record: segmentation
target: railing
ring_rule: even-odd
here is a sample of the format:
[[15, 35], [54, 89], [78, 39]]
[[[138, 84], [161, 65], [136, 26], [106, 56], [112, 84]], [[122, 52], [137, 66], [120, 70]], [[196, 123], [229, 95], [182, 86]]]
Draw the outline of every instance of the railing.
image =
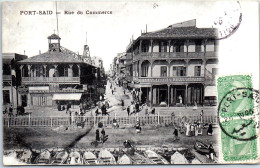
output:
[[10, 75], [2, 75], [3, 79], [3, 81], [8, 80], [8, 81], [12, 80], [12, 76]]
[[38, 83], [41, 82], [39, 83], [47, 82], [45, 83], [56, 82], [80, 82], [80, 77], [22, 77], [22, 82], [26, 82]]
[[84, 116], [66, 117], [68, 116], [60, 117], [32, 117], [28, 116], [6, 117], [3, 118], [3, 125], [9, 127], [52, 127], [65, 126], [78, 125], [75, 123], [79, 123], [83, 122], [85, 126], [90, 125], [88, 126], [97, 125], [100, 121], [105, 126], [113, 125], [113, 119], [116, 119], [117, 123], [121, 126], [126, 125], [134, 126], [138, 119], [141, 125], [158, 125], [175, 124], [179, 125], [185, 123], [190, 123], [199, 122], [208, 123], [212, 123], [217, 124], [217, 116], [202, 116], [202, 118], [199, 116], [181, 116], [163, 115], [158, 114], [146, 116], [129, 116], [123, 117], [119, 116], [115, 117], [107, 116], [94, 116], [88, 117]]
[[165, 52], [152, 52], [154, 53], [148, 52], [141, 52], [143, 53], [138, 54], [133, 57], [135, 61], [135, 59], [149, 59], [153, 58], [154, 59], [158, 59], [163, 58], [161, 59], [172, 58], [178, 58], [182, 59], [184, 58], [191, 59], [195, 59], [199, 58], [201, 59], [205, 57], [216, 57], [217, 55], [217, 53], [215, 52], [182, 52], [171, 52], [173, 53]]
[[204, 77], [195, 77], [183, 76], [180, 76], [176, 77], [143, 77], [135, 78], [134, 80], [139, 82], [142, 83], [153, 83], [170, 82], [204, 82]]

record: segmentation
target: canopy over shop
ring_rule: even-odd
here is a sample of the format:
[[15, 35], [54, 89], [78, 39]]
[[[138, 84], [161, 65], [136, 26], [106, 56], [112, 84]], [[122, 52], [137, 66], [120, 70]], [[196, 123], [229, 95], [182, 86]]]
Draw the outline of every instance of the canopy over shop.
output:
[[75, 105], [79, 105], [80, 103], [81, 98], [82, 94], [83, 93], [68, 93], [64, 94], [60, 93], [61, 94], [55, 94], [53, 95], [53, 99], [51, 99], [57, 101], [57, 104], [64, 105], [70, 104]]

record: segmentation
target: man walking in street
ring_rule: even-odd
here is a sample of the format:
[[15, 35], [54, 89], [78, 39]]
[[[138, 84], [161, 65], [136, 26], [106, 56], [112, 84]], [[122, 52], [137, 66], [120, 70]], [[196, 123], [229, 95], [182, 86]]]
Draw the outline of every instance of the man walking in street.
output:
[[128, 117], [130, 114], [130, 107], [128, 105], [127, 110]]
[[136, 112], [139, 112], [139, 102], [137, 101], [135, 105]]
[[13, 116], [13, 109], [12, 105], [10, 105], [9, 110], [9, 116]]
[[97, 129], [96, 132], [96, 141], [99, 142], [100, 140], [99, 129]]
[[105, 132], [104, 127], [101, 131], [101, 140], [103, 144], [104, 142], [105, 136]]
[[96, 116], [98, 116], [99, 112], [98, 111], [98, 107], [95, 112]]
[[203, 123], [203, 117], [204, 113], [202, 109], [200, 115], [200, 123]]

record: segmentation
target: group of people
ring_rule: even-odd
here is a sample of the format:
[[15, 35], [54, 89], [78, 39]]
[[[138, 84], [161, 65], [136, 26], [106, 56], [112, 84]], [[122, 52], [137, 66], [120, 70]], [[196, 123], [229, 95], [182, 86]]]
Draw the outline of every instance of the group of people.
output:
[[[107, 136], [105, 130], [103, 127], [101, 131], [100, 132], [98, 128], [96, 131], [96, 141], [99, 142], [103, 143], [107, 140], [108, 134]], [[101, 137], [100, 135], [101, 132]]]
[[3, 112], [4, 114], [8, 114], [9, 117], [13, 116], [13, 108], [12, 104], [8, 107], [10, 108], [6, 107], [5, 106], [5, 110]]
[[100, 102], [98, 107], [95, 112], [95, 113], [97, 117], [99, 113], [100, 115], [99, 110], [101, 110], [101, 112], [102, 116], [109, 115], [107, 111], [107, 110], [109, 107], [109, 102], [107, 101], [103, 102]]
[[202, 135], [202, 124], [194, 122], [195, 123], [185, 123], [186, 131], [185, 135], [188, 136], [195, 136]]
[[139, 102], [136, 102], [132, 101], [130, 106], [128, 106], [126, 110], [127, 110], [128, 117], [129, 116], [132, 114], [135, 114], [139, 112], [140, 110], [140, 106]]

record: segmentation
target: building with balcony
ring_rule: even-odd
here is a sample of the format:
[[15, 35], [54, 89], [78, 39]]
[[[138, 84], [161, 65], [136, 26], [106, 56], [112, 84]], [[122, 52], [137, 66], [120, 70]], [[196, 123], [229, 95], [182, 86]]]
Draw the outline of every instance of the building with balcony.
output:
[[215, 77], [218, 67], [218, 58], [217, 54], [218, 44], [216, 40], [217, 36], [216, 29], [212, 28], [196, 28], [196, 20], [188, 21], [171, 25], [161, 30], [143, 33], [137, 39], [132, 41], [126, 50], [127, 54], [132, 55], [132, 76], [134, 85], [134, 89], [137, 93], [139, 99], [142, 103], [146, 102], [152, 106], [167, 106], [202, 105], [211, 101], [210, 99], [214, 100], [216, 96], [213, 91], [215, 88]]
[[89, 101], [89, 97], [96, 98], [92, 94], [94, 93], [93, 88], [96, 80], [95, 67], [86, 61], [84, 57], [77, 54], [61, 46], [60, 43], [61, 38], [57, 34], [53, 34], [48, 37], [49, 43], [49, 49], [47, 52], [22, 60], [18, 62], [20, 66], [21, 76], [21, 83], [22, 85], [21, 90], [27, 90], [27, 92], [20, 92], [21, 102], [26, 102], [25, 106], [29, 107], [48, 106], [55, 106], [59, 103], [60, 104], [67, 104], [69, 103], [78, 104], [81, 102], [85, 102]]
[[2, 53], [2, 83], [3, 81], [2, 94], [3, 98], [2, 101], [3, 109], [4, 109], [11, 104], [12, 104], [14, 109], [16, 109], [18, 104], [18, 94], [17, 90], [21, 83], [21, 74], [18, 64], [17, 66], [17, 61], [19, 61], [28, 58], [26, 57], [28, 56], [15, 53]]

